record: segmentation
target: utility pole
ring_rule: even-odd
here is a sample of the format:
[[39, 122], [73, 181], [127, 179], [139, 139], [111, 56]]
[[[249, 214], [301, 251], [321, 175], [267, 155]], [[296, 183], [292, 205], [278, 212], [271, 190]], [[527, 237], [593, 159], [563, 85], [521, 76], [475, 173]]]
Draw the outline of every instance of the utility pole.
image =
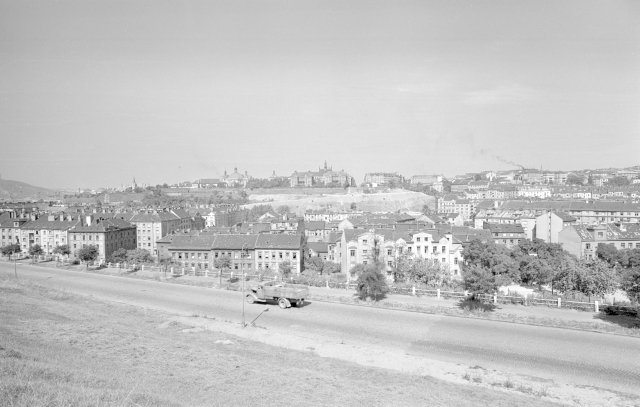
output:
[[241, 259], [242, 281], [242, 328], [246, 327], [245, 318], [245, 283], [246, 277], [244, 265], [244, 260], [246, 257], [246, 244], [243, 244], [241, 252]]

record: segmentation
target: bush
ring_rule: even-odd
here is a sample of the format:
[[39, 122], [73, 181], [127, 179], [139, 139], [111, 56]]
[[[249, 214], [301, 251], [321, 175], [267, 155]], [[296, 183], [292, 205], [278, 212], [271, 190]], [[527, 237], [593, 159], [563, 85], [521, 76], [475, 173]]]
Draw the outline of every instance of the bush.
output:
[[383, 298], [389, 290], [387, 283], [386, 276], [375, 269], [369, 269], [360, 274], [356, 283], [357, 285], [357, 290], [359, 298], [363, 300], [369, 298], [373, 299], [374, 301], [378, 301], [378, 299]]
[[617, 305], [606, 305], [602, 307], [602, 312], [608, 315], [620, 315], [634, 317], [638, 317], [640, 310], [640, 306], [635, 306], [627, 305], [629, 306]]

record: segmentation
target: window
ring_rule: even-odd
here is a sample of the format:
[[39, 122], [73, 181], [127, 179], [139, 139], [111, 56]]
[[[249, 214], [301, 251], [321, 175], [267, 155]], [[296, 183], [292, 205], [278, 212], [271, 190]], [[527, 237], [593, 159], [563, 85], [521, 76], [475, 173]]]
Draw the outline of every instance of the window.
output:
[[350, 255], [351, 257], [355, 257], [356, 253], [356, 250], [355, 249], [351, 249], [350, 251]]
[[622, 243], [620, 244], [621, 248], [625, 248], [626, 246], [626, 244], [624, 243]]
[[262, 259], [262, 251], [258, 251], [258, 259]]
[[387, 249], [387, 255], [390, 256], [392, 255], [392, 249], [388, 248], [390, 249]]
[[367, 244], [368, 242], [368, 240], [364, 239], [362, 240], [362, 244]]
[[367, 259], [366, 261], [365, 259], [362, 263], [364, 264], [362, 265], [367, 265], [368, 263]]
[[278, 252], [280, 260], [281, 259], [283, 258], [283, 252]]
[[458, 258], [456, 258], [458, 257], [454, 258], [454, 264], [457, 265], [458, 263]]
[[295, 252], [293, 252], [292, 257], [294, 259], [298, 258], [297, 257], [297, 253]]
[[590, 249], [591, 247], [590, 243], [586, 243], [585, 245], [585, 249]]
[[418, 236], [416, 239], [417, 242], [420, 242], [421, 240], [420, 236], [419, 238]]
[[599, 231], [598, 233], [598, 237], [603, 237], [604, 236], [602, 231]]
[[387, 261], [387, 265], [388, 267], [392, 267], [392, 261]]
[[367, 255], [368, 254], [368, 250], [367, 249], [363, 249], [362, 252], [363, 255]]
[[446, 246], [442, 246], [442, 253], [445, 253], [446, 251]]

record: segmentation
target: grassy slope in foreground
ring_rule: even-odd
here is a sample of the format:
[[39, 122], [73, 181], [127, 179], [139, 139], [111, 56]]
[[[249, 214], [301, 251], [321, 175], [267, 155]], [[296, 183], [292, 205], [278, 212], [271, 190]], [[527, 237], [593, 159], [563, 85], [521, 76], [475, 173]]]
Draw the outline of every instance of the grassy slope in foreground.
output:
[[168, 315], [113, 303], [100, 303], [87, 298], [4, 279], [0, 281], [0, 398], [7, 406], [58, 405], [208, 405], [318, 405], [391, 405], [470, 406], [481, 405], [504, 406], [549, 404], [533, 398], [473, 387], [447, 383], [428, 377], [409, 376], [382, 369], [368, 368], [303, 352], [280, 349], [218, 333], [188, 329], [175, 323], [168, 323]]

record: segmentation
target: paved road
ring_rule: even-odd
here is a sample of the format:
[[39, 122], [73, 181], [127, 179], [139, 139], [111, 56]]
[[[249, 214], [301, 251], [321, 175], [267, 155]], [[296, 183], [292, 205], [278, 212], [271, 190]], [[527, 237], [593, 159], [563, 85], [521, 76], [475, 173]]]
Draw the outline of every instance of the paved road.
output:
[[[281, 310], [273, 305], [267, 306], [273, 311], [261, 316], [261, 324], [283, 328], [293, 325], [310, 336], [314, 334], [393, 347], [409, 354], [447, 362], [477, 365], [490, 369], [587, 386], [593, 386], [640, 395], [640, 339], [606, 334], [443, 316], [316, 302], [299, 309]], [[185, 315], [204, 314], [221, 319], [241, 322], [242, 294], [236, 292], [79, 272], [45, 268], [18, 264], [19, 279], [45, 282], [50, 286], [81, 294]], [[264, 309], [264, 305], [246, 304], [246, 314], [248, 320]], [[13, 265], [0, 263], [0, 273], [13, 275]]]

